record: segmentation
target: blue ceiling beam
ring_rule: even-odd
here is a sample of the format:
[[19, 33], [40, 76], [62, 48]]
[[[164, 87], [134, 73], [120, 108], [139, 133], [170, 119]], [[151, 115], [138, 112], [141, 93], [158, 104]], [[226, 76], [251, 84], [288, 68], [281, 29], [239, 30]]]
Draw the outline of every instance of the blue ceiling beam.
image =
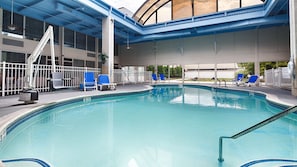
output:
[[99, 27], [101, 27], [101, 23], [96, 19], [93, 17], [87, 15], [83, 13], [73, 9], [61, 3], [57, 3], [56, 8], [57, 11], [60, 12], [68, 14], [72, 16], [77, 19], [81, 20], [81, 22], [85, 22], [86, 23], [94, 26], [95, 27], [101, 28]]
[[133, 19], [127, 16], [116, 9], [115, 9], [109, 5], [102, 1], [84, 0], [74, 0], [84, 5], [89, 7], [107, 17], [107, 16], [111, 16], [116, 22], [126, 27], [131, 31], [133, 31], [140, 34], [143, 34], [142, 25], [141, 25]]
[[160, 40], [175, 38], [180, 37], [180, 36], [187, 37], [203, 35], [218, 33], [234, 31], [238, 31], [238, 30], [255, 28], [263, 26], [263, 27], [267, 26], [284, 25], [288, 25], [288, 15], [277, 15], [279, 16], [265, 17], [254, 19], [246, 20], [235, 22], [215, 25], [196, 28], [196, 30], [191, 32], [189, 31], [170, 32], [166, 33], [154, 34], [146, 35], [136, 38], [129, 39], [131, 43], [134, 43], [141, 42], [145, 41]]
[[181, 20], [173, 21], [167, 23], [159, 24], [154, 26], [148, 27], [144, 27], [144, 29], [145, 35], [157, 33], [161, 33], [165, 32], [176, 31], [184, 29], [190, 29], [194, 27], [199, 27], [208, 26], [216, 24], [220, 24], [237, 21], [250, 19], [254, 19], [258, 18], [263, 17], [264, 13], [262, 9], [257, 11], [253, 11], [248, 13], [246, 12], [236, 11], [232, 11], [228, 12], [228, 11], [216, 13], [215, 14], [196, 17]]

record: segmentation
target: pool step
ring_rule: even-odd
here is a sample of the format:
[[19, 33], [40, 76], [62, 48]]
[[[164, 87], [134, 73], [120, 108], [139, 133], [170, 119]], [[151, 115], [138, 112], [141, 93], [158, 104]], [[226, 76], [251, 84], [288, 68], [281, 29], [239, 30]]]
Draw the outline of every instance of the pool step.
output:
[[263, 159], [261, 160], [255, 160], [247, 163], [243, 165], [240, 166], [242, 167], [297, 167], [297, 160], [280, 159]]

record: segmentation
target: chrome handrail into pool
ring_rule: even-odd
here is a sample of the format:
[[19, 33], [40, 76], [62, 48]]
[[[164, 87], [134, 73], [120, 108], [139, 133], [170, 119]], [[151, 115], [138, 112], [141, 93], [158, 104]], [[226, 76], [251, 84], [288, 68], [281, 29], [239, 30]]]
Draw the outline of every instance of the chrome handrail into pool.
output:
[[276, 114], [269, 118], [246, 129], [232, 136], [221, 136], [219, 139], [219, 156], [218, 160], [219, 162], [223, 162], [224, 161], [223, 156], [223, 139], [236, 139], [255, 130], [276, 120], [291, 113], [296, 112], [297, 112], [297, 105], [292, 107], [291, 107], [281, 112]]
[[39, 159], [33, 158], [23, 158], [19, 159], [15, 159], [7, 160], [2, 160], [3, 163], [18, 162], [34, 162], [42, 166], [43, 167], [50, 167], [50, 165], [44, 161]]

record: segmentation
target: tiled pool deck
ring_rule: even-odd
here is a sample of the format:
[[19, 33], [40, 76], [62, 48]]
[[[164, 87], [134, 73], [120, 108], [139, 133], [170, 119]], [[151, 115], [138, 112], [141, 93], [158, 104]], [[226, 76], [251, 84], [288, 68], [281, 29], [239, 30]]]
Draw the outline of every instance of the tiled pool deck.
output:
[[[6, 126], [7, 121], [13, 118], [17, 117], [17, 115], [21, 115], [35, 108], [41, 107], [59, 101], [67, 99], [97, 95], [112, 94], [116, 93], [137, 92], [151, 89], [151, 86], [148, 84], [131, 84], [127, 85], [118, 85], [116, 91], [79, 91], [78, 89], [74, 89], [56, 90], [58, 91], [39, 93], [39, 100], [33, 104], [29, 104], [25, 105], [22, 101], [18, 101], [19, 95], [0, 97], [0, 129]], [[251, 90], [252, 91], [262, 92], [266, 94], [268, 99], [283, 104], [292, 106], [297, 105], [297, 97], [291, 95], [291, 93], [289, 90], [271, 87], [260, 86], [260, 87], [255, 86], [249, 87], [239, 86], [239, 87], [232, 85], [227, 85], [227, 89]], [[211, 86], [212, 84], [206, 84]]]

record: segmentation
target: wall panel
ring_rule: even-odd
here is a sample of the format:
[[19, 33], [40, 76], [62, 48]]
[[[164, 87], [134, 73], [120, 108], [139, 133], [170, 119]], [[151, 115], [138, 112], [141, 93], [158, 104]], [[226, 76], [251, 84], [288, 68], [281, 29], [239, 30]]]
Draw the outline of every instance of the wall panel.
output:
[[[121, 49], [120, 56], [121, 65], [151, 65], [157, 63], [158, 65], [181, 64], [190, 64], [221, 63], [253, 62], [257, 59], [260, 61], [281, 61], [289, 59], [289, 29], [286, 25], [281, 27], [277, 27], [254, 30], [250, 30], [201, 36], [197, 37], [183, 38], [153, 42], [140, 43], [132, 46], [134, 48], [130, 51], [125, 50], [127, 49]], [[124, 46], [120, 47], [124, 48]]]

